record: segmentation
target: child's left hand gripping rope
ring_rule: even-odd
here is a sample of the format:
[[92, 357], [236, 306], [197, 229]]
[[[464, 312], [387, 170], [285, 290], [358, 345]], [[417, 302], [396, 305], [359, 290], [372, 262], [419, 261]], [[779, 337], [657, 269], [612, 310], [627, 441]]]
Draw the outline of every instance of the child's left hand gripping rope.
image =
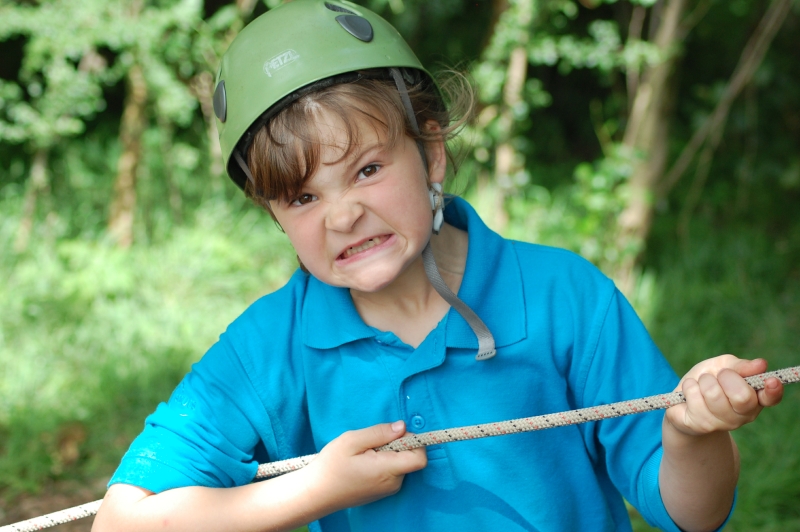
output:
[[[604, 405], [544, 415], [486, 424], [460, 427], [405, 436], [377, 449], [383, 451], [397, 451], [413, 449], [430, 445], [524, 432], [529, 432], [640, 413], [667, 408], [686, 401], [681, 391]], [[25, 521], [0, 527], [0, 532], [32, 532], [52, 527], [96, 514], [103, 501], [100, 500]], [[302, 468], [312, 461], [317, 454], [259, 465], [255, 480], [275, 477]], [[776, 377], [784, 384], [800, 382], [800, 365], [748, 377], [744, 379], [754, 390], [764, 389], [766, 379]]]

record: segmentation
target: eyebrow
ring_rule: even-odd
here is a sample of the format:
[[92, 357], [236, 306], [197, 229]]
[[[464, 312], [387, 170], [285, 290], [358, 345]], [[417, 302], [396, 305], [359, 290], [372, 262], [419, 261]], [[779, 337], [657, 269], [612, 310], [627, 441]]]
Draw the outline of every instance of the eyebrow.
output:
[[333, 162], [320, 162], [325, 165], [331, 165], [336, 164], [342, 160], [346, 161], [347, 167], [350, 170], [359, 165], [359, 162], [363, 159], [365, 155], [378, 150], [383, 150], [388, 147], [388, 143], [384, 142], [375, 142], [370, 144], [353, 148], [350, 154]]

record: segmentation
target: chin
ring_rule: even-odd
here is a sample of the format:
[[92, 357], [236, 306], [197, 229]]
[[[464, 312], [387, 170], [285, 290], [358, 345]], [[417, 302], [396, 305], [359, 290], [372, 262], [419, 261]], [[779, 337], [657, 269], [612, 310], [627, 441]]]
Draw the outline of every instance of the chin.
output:
[[340, 287], [367, 293], [373, 293], [378, 292], [390, 285], [395, 279], [397, 275], [377, 275], [375, 271], [368, 275], [358, 276], [354, 278], [353, 276], [342, 277], [331, 275], [321, 275], [311, 270], [310, 273], [320, 281], [331, 286]]
[[379, 279], [349, 283], [348, 288], [359, 292], [370, 293], [375, 293], [379, 292], [391, 284], [394, 279], [393, 278], [389, 280], [377, 280]]
[[401, 272], [390, 268], [370, 268], [361, 275], [352, 277], [346, 280], [343, 284], [353, 290], [366, 293], [377, 293], [391, 285], [397, 279]]

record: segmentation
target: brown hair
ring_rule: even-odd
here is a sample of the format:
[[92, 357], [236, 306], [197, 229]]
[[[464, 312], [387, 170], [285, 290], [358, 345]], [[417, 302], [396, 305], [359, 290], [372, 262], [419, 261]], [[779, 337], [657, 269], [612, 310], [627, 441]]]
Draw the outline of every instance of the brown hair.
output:
[[[387, 143], [394, 145], [404, 134], [423, 145], [427, 142], [453, 139], [472, 116], [475, 98], [471, 85], [465, 76], [450, 71], [438, 79], [438, 90], [429, 79], [408, 86], [408, 94], [418, 122], [421, 126], [430, 120], [437, 122], [442, 129], [434, 132], [422, 127], [419, 134], [415, 133], [407, 118], [404, 106], [394, 81], [375, 76], [375, 71], [369, 71], [366, 76], [352, 82], [337, 84], [305, 95], [290, 104], [275, 116], [255, 134], [247, 154], [247, 162], [255, 182], [247, 182], [245, 191], [255, 202], [269, 210], [269, 200], [289, 200], [297, 195], [320, 164], [320, 147], [322, 143], [316, 125], [318, 110], [324, 109], [340, 119], [346, 129], [348, 150], [341, 157], [346, 158], [359, 141], [358, 119], [365, 120], [385, 130]], [[448, 156], [455, 170], [456, 162], [452, 152], [448, 147]], [[443, 102], [443, 98], [451, 105], [449, 111]]]

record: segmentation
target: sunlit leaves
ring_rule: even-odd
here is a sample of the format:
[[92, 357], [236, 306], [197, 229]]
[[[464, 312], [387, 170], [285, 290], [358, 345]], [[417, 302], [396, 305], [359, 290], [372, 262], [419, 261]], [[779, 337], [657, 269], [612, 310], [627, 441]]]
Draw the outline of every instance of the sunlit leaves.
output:
[[588, 25], [589, 38], [582, 38], [574, 34], [558, 35], [543, 33], [534, 35], [529, 50], [529, 58], [532, 64], [538, 64], [550, 66], [558, 65], [561, 72], [565, 74], [575, 68], [595, 68], [604, 73], [617, 69], [625, 70], [629, 68], [637, 69], [644, 65], [655, 64], [662, 60], [662, 55], [656, 46], [646, 41], [635, 40], [623, 45], [616, 22], [607, 20], [595, 20]]
[[509, 226], [509, 237], [564, 247], [579, 253], [602, 268], [608, 270], [625, 256], [640, 251], [636, 249], [620, 249], [616, 240], [615, 221], [625, 207], [628, 193], [627, 182], [638, 156], [623, 145], [615, 144], [607, 147], [607, 156], [594, 163], [579, 163], [575, 169], [572, 184], [551, 192], [535, 184], [526, 188], [525, 196], [516, 196], [509, 199], [508, 208], [511, 219]]
[[198, 0], [183, 0], [146, 6], [140, 13], [134, 11], [131, 3], [88, 0], [77, 2], [45, 0], [35, 7], [11, 5], [2, 7], [0, 13], [0, 40], [19, 35], [27, 38], [19, 79], [24, 93], [10, 94], [7, 84], [2, 96], [7, 103], [0, 118], [0, 141], [29, 142], [41, 146], [49, 145], [60, 137], [81, 134], [84, 122], [106, 107], [102, 88], [118, 83], [134, 63], [141, 63], [156, 112], [181, 126], [188, 125], [197, 106], [197, 101], [187, 87], [189, 79], [199, 71], [213, 69], [226, 31], [234, 19], [235, 9], [223, 8], [207, 23], [202, 20], [202, 2]]

